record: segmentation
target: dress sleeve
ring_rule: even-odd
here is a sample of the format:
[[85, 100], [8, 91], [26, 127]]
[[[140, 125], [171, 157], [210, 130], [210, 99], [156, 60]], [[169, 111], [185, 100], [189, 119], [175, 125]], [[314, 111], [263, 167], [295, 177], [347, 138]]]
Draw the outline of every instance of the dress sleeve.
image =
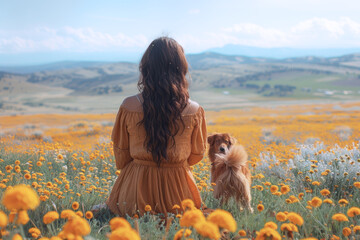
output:
[[196, 115], [196, 123], [193, 130], [191, 138], [191, 153], [188, 159], [188, 162], [190, 166], [195, 164], [202, 160], [203, 157], [205, 152], [207, 141], [207, 131], [206, 127], [205, 114], [203, 108], [200, 106], [198, 111]]
[[127, 130], [126, 121], [126, 111], [121, 105], [117, 114], [116, 118], [112, 132], [111, 138], [113, 142], [113, 150], [115, 158], [116, 164], [117, 169], [123, 169], [132, 159], [130, 155], [129, 146], [129, 135]]

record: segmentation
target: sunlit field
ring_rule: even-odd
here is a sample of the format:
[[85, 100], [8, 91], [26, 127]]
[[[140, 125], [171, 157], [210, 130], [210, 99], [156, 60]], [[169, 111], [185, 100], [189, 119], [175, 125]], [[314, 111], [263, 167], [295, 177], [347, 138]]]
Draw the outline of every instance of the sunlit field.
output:
[[360, 103], [353, 103], [281, 106], [270, 108], [250, 108], [206, 112], [208, 133], [227, 132], [236, 138], [240, 144], [244, 145], [249, 155], [249, 165], [252, 172], [252, 201], [253, 213], [241, 209], [232, 201], [226, 205], [221, 205], [212, 195], [212, 184], [210, 180], [210, 163], [206, 156], [199, 164], [191, 167], [201, 193], [204, 206], [214, 209], [223, 209], [207, 216], [193, 209], [190, 200], [182, 203], [185, 213], [170, 214], [165, 222], [163, 217], [151, 215], [151, 206], [147, 206], [148, 213], [143, 216], [129, 216], [124, 220], [105, 211], [95, 215], [89, 211], [94, 205], [104, 203], [119, 173], [115, 166], [110, 135], [116, 114], [38, 115], [0, 116], [0, 192], [2, 200], [0, 215], [1, 235], [3, 239], [140, 239], [244, 239], [360, 239]]

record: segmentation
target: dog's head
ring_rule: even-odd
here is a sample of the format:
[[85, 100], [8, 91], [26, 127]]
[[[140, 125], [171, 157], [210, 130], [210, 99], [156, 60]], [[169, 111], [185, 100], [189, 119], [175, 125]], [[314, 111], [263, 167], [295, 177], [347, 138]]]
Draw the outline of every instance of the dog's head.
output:
[[221, 134], [214, 134], [210, 136], [208, 136], [207, 140], [210, 145], [210, 151], [211, 151], [216, 154], [220, 153], [222, 154], [226, 154], [233, 144], [237, 143], [236, 142], [235, 138], [231, 137], [229, 134], [225, 133]]

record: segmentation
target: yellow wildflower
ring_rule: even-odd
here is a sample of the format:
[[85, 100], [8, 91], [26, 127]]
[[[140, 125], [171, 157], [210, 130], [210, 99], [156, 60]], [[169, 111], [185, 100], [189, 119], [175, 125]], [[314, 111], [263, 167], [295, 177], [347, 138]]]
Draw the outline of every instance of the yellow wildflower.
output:
[[193, 210], [189, 210], [184, 213], [180, 220], [180, 226], [184, 227], [188, 227], [193, 226], [197, 223], [201, 221], [204, 221], [205, 219], [202, 212], [198, 209], [191, 209]]
[[322, 200], [318, 197], [312, 197], [314, 198], [310, 201], [310, 205], [313, 207], [320, 207], [322, 204]]
[[140, 240], [140, 238], [137, 232], [131, 228], [126, 228], [120, 227], [111, 232], [109, 239], [110, 240]]
[[291, 223], [283, 223], [280, 228], [282, 232], [283, 231], [294, 232], [298, 232], [298, 230], [297, 226]]
[[43, 220], [44, 224], [49, 224], [56, 220], [57, 219], [59, 219], [59, 215], [58, 212], [54, 211], [49, 211], [51, 212], [47, 212], [43, 217]]
[[184, 210], [189, 209], [193, 209], [195, 207], [194, 202], [190, 199], [186, 199], [181, 202], [182, 207]]
[[175, 235], [173, 239], [174, 240], [180, 240], [184, 237], [189, 237], [191, 235], [192, 231], [189, 229], [180, 229]]
[[274, 229], [275, 231], [278, 227], [277, 224], [271, 221], [270, 221], [266, 223], [265, 222], [264, 228], [268, 227]]
[[325, 196], [330, 195], [330, 191], [328, 189], [324, 189], [320, 191], [321, 195]]
[[344, 227], [342, 231], [343, 235], [347, 237], [351, 234], [352, 231], [351, 230], [349, 227]]
[[281, 212], [279, 212], [278, 214], [277, 212], [276, 219], [281, 222], [288, 220], [287, 219], [287, 217], [285, 213]]
[[204, 237], [206, 237], [210, 239], [218, 239], [221, 237], [218, 226], [215, 224], [209, 221], [200, 221], [196, 223], [195, 223], [194, 227], [199, 234]]
[[268, 227], [261, 229], [258, 233], [257, 231], [257, 236], [255, 240], [264, 240], [268, 239], [275, 240], [281, 240], [281, 237], [279, 233], [273, 229]]
[[332, 219], [340, 222], [343, 221], [349, 221], [347, 217], [343, 214], [341, 213], [336, 213], [338, 214], [334, 214], [332, 217]]
[[9, 210], [26, 210], [30, 209], [34, 210], [40, 203], [39, 197], [38, 196], [36, 192], [30, 187], [26, 185], [21, 184], [7, 189], [4, 194], [2, 201], [3, 205]]
[[0, 211], [0, 228], [3, 228], [7, 226], [8, 222], [8, 218], [6, 214], [2, 211]]
[[91, 211], [87, 211], [85, 214], [85, 218], [88, 219], [92, 219], [93, 217], [93, 213]]
[[131, 226], [129, 222], [124, 218], [120, 217], [115, 217], [110, 220], [110, 225], [111, 231], [113, 231], [118, 228], [131, 228]]
[[298, 214], [294, 212], [291, 212], [287, 214], [287, 217], [290, 222], [294, 224], [296, 224], [300, 226], [303, 225], [304, 221], [302, 217]]
[[218, 209], [210, 213], [210, 214], [207, 218], [208, 221], [212, 222], [218, 226], [219, 228], [223, 228], [235, 233], [237, 225], [235, 220], [231, 214], [224, 210]]
[[72, 203], [72, 206], [73, 210], [77, 210], [79, 207], [79, 203], [75, 201], [75, 202]]
[[349, 217], [354, 217], [358, 215], [360, 215], [360, 208], [356, 207], [350, 207], [352, 208], [348, 209], [347, 214]]
[[80, 217], [76, 215], [74, 215], [74, 217], [68, 220], [68, 222], [64, 225], [63, 230], [66, 234], [72, 234], [76, 236], [84, 236], [88, 235], [91, 231], [89, 223], [85, 219]]
[[145, 207], [145, 211], [148, 212], [150, 212], [152, 209], [150, 205], [146, 205]]

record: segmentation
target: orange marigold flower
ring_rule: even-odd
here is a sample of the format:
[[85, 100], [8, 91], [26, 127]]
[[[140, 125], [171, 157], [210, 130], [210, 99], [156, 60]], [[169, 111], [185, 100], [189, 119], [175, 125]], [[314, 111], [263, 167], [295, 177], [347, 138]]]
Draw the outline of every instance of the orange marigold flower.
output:
[[69, 209], [66, 209], [62, 211], [60, 215], [61, 218], [65, 218], [69, 220], [70, 219], [76, 215], [75, 212]]
[[239, 230], [238, 234], [241, 236], [246, 236], [246, 231], [243, 230]]
[[276, 219], [281, 222], [288, 220], [287, 219], [287, 217], [285, 213], [281, 212], [279, 212], [278, 214], [277, 212]]
[[358, 225], [354, 227], [353, 230], [355, 234], [356, 234], [360, 233], [360, 225]]
[[12, 238], [12, 240], [23, 240], [23, 239], [20, 234], [16, 233], [18, 234], [15, 234]]
[[257, 207], [258, 211], [260, 212], [264, 210], [264, 205], [262, 204], [258, 204]]
[[6, 214], [2, 211], [0, 211], [0, 228], [3, 228], [7, 226], [8, 222], [8, 218]]
[[192, 231], [189, 229], [180, 229], [175, 235], [173, 239], [174, 240], [180, 240], [184, 238], [182, 237], [189, 237], [191, 235]]
[[193, 209], [195, 207], [194, 202], [190, 199], [186, 199], [181, 202], [182, 207], [184, 210], [189, 209]]
[[270, 221], [266, 223], [265, 223], [264, 227], [268, 227], [274, 229], [275, 231], [278, 227], [277, 224], [271, 221]]
[[194, 227], [197, 230], [195, 231], [201, 235], [201, 236], [206, 237], [210, 239], [218, 239], [221, 237], [218, 226], [212, 222], [208, 221], [200, 221], [195, 224]]
[[348, 236], [350, 235], [352, 231], [351, 230], [349, 227], [344, 227], [342, 231], [343, 235], [347, 237]]
[[88, 219], [92, 219], [93, 217], [93, 213], [91, 211], [87, 211], [85, 214], [85, 218]]
[[110, 223], [111, 232], [112, 231], [113, 231], [118, 228], [129, 228], [130, 230], [131, 226], [130, 224], [125, 218], [119, 217], [115, 217], [111, 219], [109, 223]]
[[336, 213], [338, 214], [334, 214], [332, 217], [332, 219], [340, 222], [343, 221], [349, 221], [347, 217], [343, 214], [341, 213]]
[[286, 194], [286, 193], [290, 192], [290, 187], [287, 185], [283, 185], [280, 190], [282, 194]]
[[321, 183], [317, 181], [313, 181], [312, 184], [312, 185], [316, 186], [314, 185], [319, 186]]
[[277, 240], [281, 240], [281, 237], [279, 233], [273, 229], [268, 227], [266, 227], [257, 232], [257, 236], [255, 240], [261, 240], [268, 239]]
[[321, 195], [326, 196], [330, 195], [330, 191], [328, 189], [324, 189], [320, 191]]
[[360, 208], [356, 207], [350, 207], [352, 208], [348, 209], [347, 214], [349, 217], [354, 217], [358, 215], [360, 215]]
[[303, 225], [304, 221], [302, 217], [298, 214], [294, 212], [291, 212], [287, 214], [287, 216], [288, 220], [292, 223], [300, 226]]
[[148, 212], [150, 212], [152, 209], [150, 205], [146, 205], [145, 207], [145, 211]]
[[175, 204], [172, 208], [173, 210], [178, 209], [180, 209], [180, 206], [177, 204]]
[[360, 182], [354, 182], [354, 186], [357, 188], [360, 188]]
[[345, 199], [341, 199], [337, 202], [342, 206], [346, 206], [348, 203], [349, 202]]
[[76, 214], [76, 215], [80, 217], [83, 217], [83, 213], [80, 211], [78, 211], [74, 213]]
[[43, 217], [43, 220], [44, 224], [49, 224], [58, 219], [59, 219], [59, 215], [58, 212], [54, 211], [49, 211], [51, 212], [47, 212]]
[[202, 211], [198, 209], [191, 209], [193, 210], [189, 210], [184, 213], [180, 220], [180, 226], [183, 227], [187, 227], [194, 226], [197, 222], [204, 221], [205, 221], [205, 216], [204, 218]]
[[27, 210], [22, 210], [18, 212], [18, 217], [17, 215], [16, 223], [19, 224], [23, 225], [27, 224], [29, 220], [30, 220], [28, 215]]
[[76, 236], [84, 236], [88, 235], [91, 231], [89, 223], [83, 218], [76, 215], [73, 218], [69, 219], [65, 225], [63, 226], [63, 230], [65, 234], [72, 234]]
[[273, 185], [270, 187], [270, 191], [273, 193], [277, 192], [279, 188], [277, 187], [279, 186]]
[[310, 205], [313, 207], [320, 207], [322, 205], [322, 201], [319, 197], [315, 197], [310, 201]]
[[291, 203], [299, 202], [299, 199], [293, 195], [292, 194], [289, 198], [291, 201]]
[[29, 235], [30, 233], [33, 238], [37, 238], [41, 235], [41, 231], [37, 228], [35, 227], [30, 228], [29, 231], [28, 229]]
[[304, 196], [304, 193], [299, 193], [298, 196], [299, 199], [302, 200]]
[[75, 202], [72, 203], [72, 206], [73, 210], [77, 210], [79, 207], [79, 203], [75, 201]]
[[326, 199], [322, 202], [324, 203], [331, 204], [333, 204], [333, 201], [330, 199]]
[[282, 232], [283, 231], [294, 232], [298, 232], [298, 230], [297, 226], [291, 223], [283, 223], [280, 228]]
[[109, 240], [120, 240], [118, 239], [125, 240], [140, 240], [140, 236], [139, 235], [134, 229], [130, 228], [116, 228], [110, 235]]
[[218, 226], [219, 228], [223, 228], [228, 230], [232, 232], [235, 232], [237, 227], [236, 221], [230, 213], [224, 210], [220, 209], [216, 209], [216, 210], [209, 214], [209, 215], [207, 218], [208, 221], [212, 222]]
[[35, 191], [30, 187], [26, 185], [22, 184], [13, 187], [6, 190], [3, 196], [2, 203], [8, 210], [26, 210], [30, 209], [34, 210], [40, 203], [39, 197]]

